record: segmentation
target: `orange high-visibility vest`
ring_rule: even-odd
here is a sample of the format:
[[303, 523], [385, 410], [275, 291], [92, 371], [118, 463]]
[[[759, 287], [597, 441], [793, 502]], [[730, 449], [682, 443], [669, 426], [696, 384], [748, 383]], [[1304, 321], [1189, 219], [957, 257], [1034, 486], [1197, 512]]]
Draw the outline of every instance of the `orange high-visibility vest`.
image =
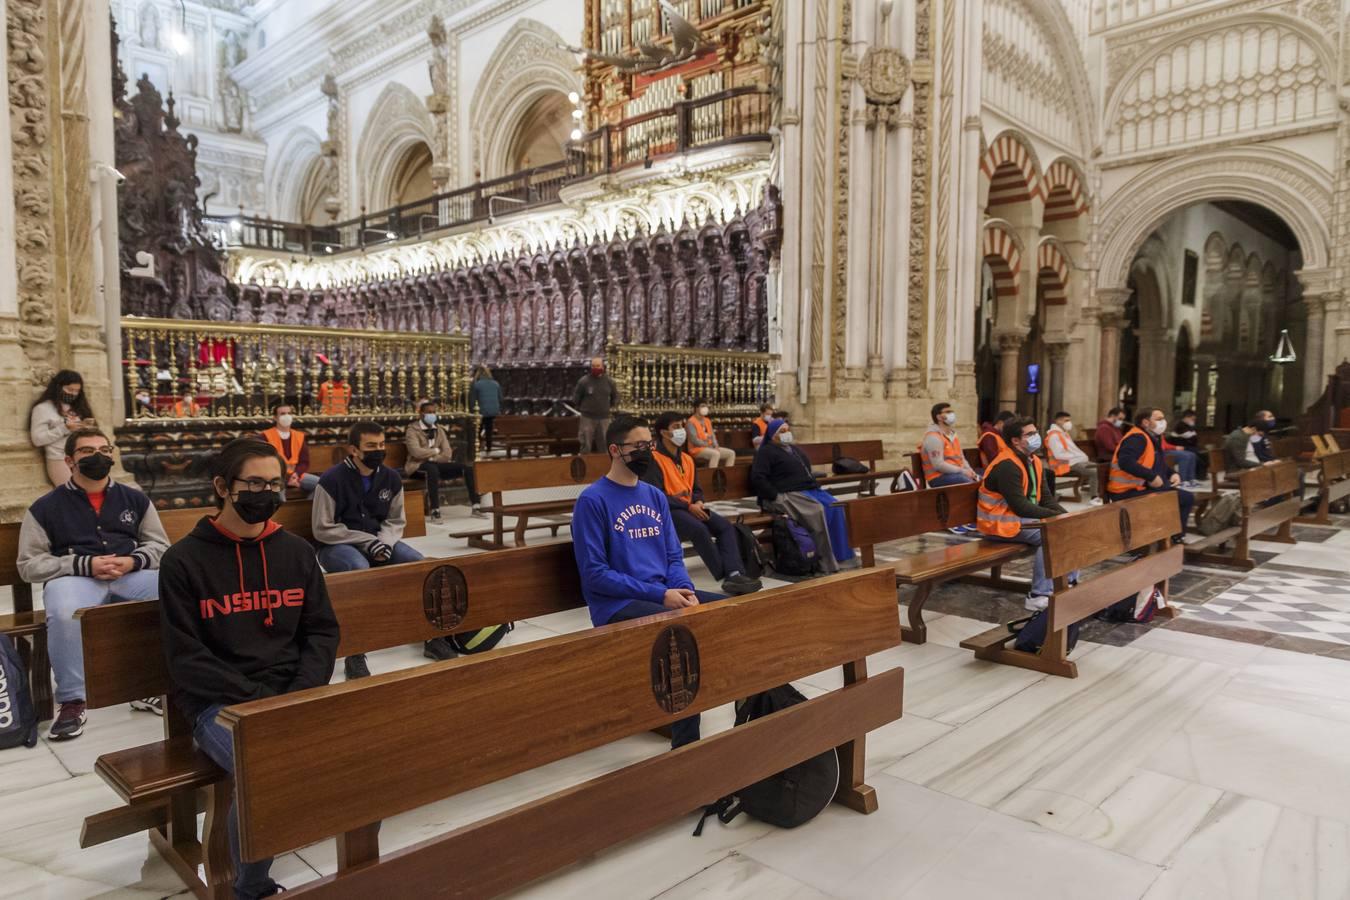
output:
[[305, 442], [305, 433], [295, 430], [291, 430], [291, 452], [287, 456], [279, 431], [275, 426], [263, 431], [263, 436], [274, 448], [285, 462], [287, 476], [293, 473], [299, 461], [301, 452]]
[[679, 461], [673, 460], [663, 451], [656, 451], [652, 454], [661, 468], [667, 495], [683, 501], [687, 504], [693, 502], [692, 498], [695, 479], [695, 465], [691, 456], [679, 450]]
[[[1020, 517], [1014, 514], [1003, 496], [989, 489], [987, 478], [980, 483], [977, 504], [977, 527], [981, 533], [1008, 538], [1015, 537], [1023, 526]], [[1011, 460], [1017, 465], [1021, 473], [1023, 493], [1029, 488], [1029, 474], [1026, 467], [1010, 448], [1005, 447], [986, 469], [986, 475], [1004, 461]], [[1036, 472], [1037, 486], [1036, 495], [1028, 498], [1039, 505], [1043, 490], [1043, 467], [1040, 459], [1033, 456], [1031, 460]]]
[[[1050, 431], [1046, 437], [1047, 459], [1053, 472], [1058, 476], [1063, 476], [1069, 473], [1071, 467], [1067, 459], [1060, 458], [1069, 456], [1068, 435], [1061, 431]], [[1058, 443], [1058, 453], [1050, 451], [1053, 443]]]
[[755, 419], [752, 423], [757, 430], [761, 438], [767, 433], [767, 421], [762, 416]]
[[1144, 479], [1129, 474], [1119, 467], [1118, 460], [1120, 449], [1124, 441], [1135, 435], [1141, 436], [1145, 443], [1145, 449], [1140, 458], [1140, 466], [1151, 469], [1155, 461], [1155, 450], [1149, 435], [1136, 426], [1131, 428], [1117, 446], [1112, 457], [1109, 473], [1108, 492], [1114, 494], [1121, 494], [1141, 490], [1147, 486]]
[[348, 382], [337, 383], [330, 380], [320, 385], [318, 393], [318, 401], [323, 415], [347, 415], [351, 396], [351, 388]]
[[[945, 462], [963, 469], [966, 467], [966, 461], [958, 439], [955, 434], [948, 437], [945, 433], [938, 432], [944, 444], [943, 458]], [[943, 474], [933, 467], [923, 447], [922, 438], [918, 448], [921, 459], [923, 472], [926, 483], [931, 483]]]
[[173, 416], [178, 418], [191, 417], [195, 417], [201, 408], [193, 401], [185, 401], [180, 399], [174, 403], [173, 410]]
[[710, 444], [713, 440], [713, 428], [710, 419], [705, 418], [698, 416], [691, 416], [688, 420], [689, 424], [695, 431], [700, 441]]

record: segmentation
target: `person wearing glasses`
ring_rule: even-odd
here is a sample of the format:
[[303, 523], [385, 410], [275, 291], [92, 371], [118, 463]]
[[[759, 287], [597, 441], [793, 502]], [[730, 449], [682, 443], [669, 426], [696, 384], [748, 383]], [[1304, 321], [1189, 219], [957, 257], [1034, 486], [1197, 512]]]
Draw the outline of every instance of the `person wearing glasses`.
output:
[[[157, 598], [159, 589], [157, 568], [169, 542], [156, 510], [144, 493], [110, 480], [114, 449], [107, 436], [94, 428], [71, 432], [65, 442], [65, 463], [73, 473], [69, 480], [37, 500], [25, 513], [20, 530], [16, 569], [24, 582], [43, 585], [42, 598], [46, 615], [49, 655], [56, 683], [55, 698], [60, 708], [50, 728], [50, 739], [58, 741], [79, 737], [85, 724], [85, 691], [81, 630], [73, 615], [77, 610], [113, 602]], [[133, 708], [163, 714], [159, 698], [133, 702]]]
[[[696, 591], [684, 564], [683, 552], [664, 491], [641, 479], [655, 464], [652, 454], [656, 445], [649, 427], [631, 416], [618, 416], [604, 433], [611, 464], [609, 472], [584, 490], [576, 502], [571, 525], [574, 552], [581, 579], [582, 592], [595, 627], [691, 607], [723, 598], [719, 595]], [[672, 749], [699, 739], [699, 719], [697, 715], [672, 723]]]
[[[285, 462], [269, 443], [252, 438], [229, 441], [212, 462], [212, 483], [218, 515], [201, 518], [191, 534], [172, 546], [162, 559], [159, 608], [162, 640], [175, 706], [192, 723], [194, 744], [231, 776], [235, 757], [230, 732], [215, 721], [223, 707], [328, 684], [333, 671], [340, 629], [326, 591], [323, 575], [307, 541], [286, 531], [271, 518], [284, 500]], [[282, 890], [270, 877], [271, 860], [241, 862], [237, 819], [232, 808], [228, 822], [229, 844], [236, 875], [234, 897], [265, 898]]]

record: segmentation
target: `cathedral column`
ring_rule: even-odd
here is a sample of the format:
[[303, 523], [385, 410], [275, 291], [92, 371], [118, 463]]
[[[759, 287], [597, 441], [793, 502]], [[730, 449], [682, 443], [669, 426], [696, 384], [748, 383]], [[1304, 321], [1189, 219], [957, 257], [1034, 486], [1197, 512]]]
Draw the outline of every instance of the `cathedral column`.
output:
[[1125, 323], [1123, 309], [1131, 292], [1127, 289], [1104, 289], [1097, 292], [1100, 305], [1098, 313], [1101, 331], [1099, 363], [1098, 416], [1117, 404], [1119, 399], [1119, 358], [1121, 330]]
[[1064, 393], [1066, 364], [1069, 351], [1069, 340], [1065, 338], [1061, 340], [1047, 340], [1045, 344], [1049, 367], [1043, 378], [1042, 388], [1047, 398], [1048, 412], [1051, 416], [1065, 408]]
[[1211, 423], [1209, 409], [1212, 400], [1210, 386], [1210, 375], [1215, 362], [1215, 357], [1206, 355], [1195, 355], [1196, 383], [1196, 396], [1194, 405], [1197, 413], [1197, 422], [1202, 427], [1208, 427]]
[[998, 386], [998, 404], [999, 410], [1017, 411], [1018, 392], [1021, 349], [1028, 333], [1008, 331], [993, 335], [999, 346], [1000, 362]]
[[1303, 367], [1303, 380], [1301, 408], [1305, 409], [1313, 404], [1320, 396], [1327, 379], [1323, 370], [1325, 309], [1322, 296], [1305, 294], [1303, 298], [1306, 313]]
[[1174, 392], [1175, 372], [1174, 355], [1175, 347], [1167, 328], [1140, 328], [1136, 332], [1139, 343], [1139, 374], [1138, 403], [1157, 406], [1171, 413], [1172, 397]]

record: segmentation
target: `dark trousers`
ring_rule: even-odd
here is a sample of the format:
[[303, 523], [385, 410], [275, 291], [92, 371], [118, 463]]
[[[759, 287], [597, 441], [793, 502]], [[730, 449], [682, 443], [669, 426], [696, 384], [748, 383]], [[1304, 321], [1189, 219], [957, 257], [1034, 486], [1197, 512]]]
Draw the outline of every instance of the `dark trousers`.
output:
[[1156, 492], [1175, 491], [1178, 500], [1181, 529], [1180, 534], [1185, 535], [1190, 517], [1195, 501], [1194, 495], [1190, 492], [1182, 489], [1165, 486], [1161, 488], [1144, 488], [1133, 492], [1112, 494], [1108, 492], [1107, 498], [1108, 502], [1124, 500], [1150, 493]]
[[492, 445], [495, 416], [485, 416], [481, 418], [482, 426], [481, 431], [483, 438], [485, 451], [491, 451]]
[[440, 498], [440, 485], [442, 481], [460, 477], [464, 478], [471, 504], [477, 505], [481, 499], [476, 491], [472, 466], [454, 462], [444, 462], [428, 461], [423, 463], [418, 472], [426, 480], [430, 510], [439, 510], [441, 505]]
[[[649, 601], [634, 600], [629, 602], [610, 618], [608, 624], [636, 619], [669, 612], [663, 604]], [[671, 728], [672, 735], [671, 750], [696, 741], [700, 739], [700, 716], [696, 714], [672, 723]], [[722, 595], [703, 591], [695, 591], [701, 604], [713, 602], [726, 598]]]
[[741, 558], [734, 528], [726, 519], [711, 510], [707, 521], [700, 521], [686, 509], [671, 509], [672, 516], [677, 534], [681, 541], [689, 541], [714, 577], [721, 581], [733, 572], [744, 572], [744, 564]]

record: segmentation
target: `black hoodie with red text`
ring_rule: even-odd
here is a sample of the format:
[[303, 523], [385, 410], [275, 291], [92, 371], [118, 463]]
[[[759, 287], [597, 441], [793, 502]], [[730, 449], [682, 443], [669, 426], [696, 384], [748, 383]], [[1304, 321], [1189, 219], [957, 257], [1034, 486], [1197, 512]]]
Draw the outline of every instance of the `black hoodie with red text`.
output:
[[239, 539], [204, 516], [189, 535], [166, 550], [159, 567], [159, 592], [163, 643], [173, 687], [173, 699], [191, 722], [210, 705], [236, 703], [327, 684], [333, 671], [340, 630], [312, 547], [270, 520], [259, 539]]

